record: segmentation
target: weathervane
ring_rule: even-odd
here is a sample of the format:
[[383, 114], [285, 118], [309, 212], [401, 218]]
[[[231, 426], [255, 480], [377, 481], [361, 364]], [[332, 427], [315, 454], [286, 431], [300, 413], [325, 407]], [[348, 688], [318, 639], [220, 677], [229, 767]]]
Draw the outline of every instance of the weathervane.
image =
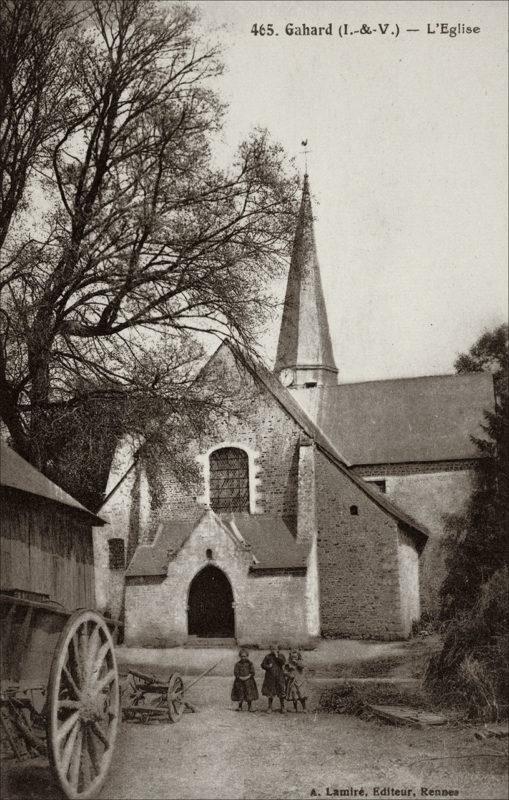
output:
[[304, 154], [305, 166], [305, 174], [307, 175], [308, 171], [308, 167], [307, 156], [311, 151], [306, 149], [306, 148], [308, 144], [308, 140], [306, 139], [301, 142], [301, 144], [304, 148], [305, 149], [301, 152]]

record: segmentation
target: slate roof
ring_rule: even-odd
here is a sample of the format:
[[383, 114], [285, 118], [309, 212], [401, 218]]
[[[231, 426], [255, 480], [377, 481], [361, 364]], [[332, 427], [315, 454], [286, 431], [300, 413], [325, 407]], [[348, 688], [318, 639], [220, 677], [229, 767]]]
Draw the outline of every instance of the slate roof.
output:
[[0, 485], [12, 488], [30, 494], [45, 498], [85, 513], [95, 525], [102, 526], [106, 521], [91, 512], [74, 498], [45, 476], [4, 442], [0, 440]]
[[478, 458], [480, 454], [470, 437], [483, 438], [484, 410], [494, 410], [494, 392], [492, 376], [487, 373], [474, 373], [466, 375], [447, 375], [377, 381], [310, 388], [295, 388], [288, 391], [345, 458], [349, 465], [443, 461]]
[[[300, 544], [295, 541], [295, 520], [285, 519], [271, 515], [258, 515], [240, 514], [216, 515], [209, 510], [203, 513], [213, 514], [234, 539], [238, 539], [237, 529], [255, 559], [250, 571], [269, 569], [281, 570], [305, 568], [309, 551], [309, 543]], [[130, 577], [155, 576], [163, 577], [167, 575], [168, 564], [175, 558], [192, 532], [203, 519], [203, 515], [196, 521], [168, 520], [161, 523], [152, 544], [139, 545], [125, 574]]]
[[315, 241], [313, 219], [308, 177], [306, 173], [304, 180], [301, 203], [296, 228], [289, 271], [276, 358], [275, 372], [284, 367], [307, 366], [322, 366], [337, 373], [332, 347]]
[[296, 542], [296, 520], [292, 518], [283, 518], [278, 516], [265, 514], [253, 515], [236, 513], [227, 518], [222, 518], [223, 523], [230, 527], [232, 521], [250, 548], [257, 561], [251, 568], [252, 571], [267, 569], [290, 569], [306, 567], [310, 544]]
[[160, 524], [154, 540], [151, 544], [145, 544], [138, 546], [126, 572], [126, 576], [166, 576], [169, 562], [174, 558], [199, 522], [199, 520], [192, 521], [171, 519]]

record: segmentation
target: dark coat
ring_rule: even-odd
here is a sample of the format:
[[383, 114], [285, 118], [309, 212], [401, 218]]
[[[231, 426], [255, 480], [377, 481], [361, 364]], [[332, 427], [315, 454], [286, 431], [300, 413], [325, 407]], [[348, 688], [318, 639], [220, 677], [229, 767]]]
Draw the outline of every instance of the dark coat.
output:
[[258, 699], [258, 690], [254, 676], [255, 672], [252, 662], [248, 659], [242, 658], [234, 665], [234, 675], [235, 677], [231, 693], [231, 700], [237, 702], [250, 702]]
[[262, 688], [262, 695], [269, 697], [285, 697], [285, 675], [283, 669], [286, 659], [282, 653], [276, 654], [270, 653], [262, 660], [261, 667], [265, 672], [265, 676]]

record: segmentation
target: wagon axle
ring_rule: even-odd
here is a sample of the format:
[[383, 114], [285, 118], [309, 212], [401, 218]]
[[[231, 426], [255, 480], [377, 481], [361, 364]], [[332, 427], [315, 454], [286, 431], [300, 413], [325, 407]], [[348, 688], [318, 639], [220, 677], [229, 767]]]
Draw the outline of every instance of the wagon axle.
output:
[[77, 704], [80, 717], [83, 722], [99, 722], [103, 720], [106, 715], [106, 699], [103, 695], [96, 692], [92, 689], [86, 689], [81, 695], [79, 702]]
[[122, 711], [124, 719], [140, 718], [142, 722], [147, 722], [152, 717], [168, 716], [169, 720], [174, 723], [179, 722], [186, 707], [193, 712], [195, 710], [184, 698], [184, 685], [181, 676], [177, 673], [171, 674], [167, 682], [162, 682], [154, 676], [130, 669], [128, 678], [122, 694], [128, 702], [123, 704]]

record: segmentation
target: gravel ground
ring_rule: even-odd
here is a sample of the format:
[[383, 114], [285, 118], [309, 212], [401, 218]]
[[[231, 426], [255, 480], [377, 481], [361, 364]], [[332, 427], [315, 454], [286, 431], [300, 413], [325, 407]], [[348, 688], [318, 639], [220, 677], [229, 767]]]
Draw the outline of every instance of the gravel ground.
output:
[[[477, 741], [471, 728], [447, 727], [419, 729], [388, 726], [351, 717], [323, 714], [265, 713], [265, 700], [259, 700], [256, 713], [236, 712], [229, 699], [231, 678], [218, 677], [204, 679], [190, 691], [189, 698], [196, 705], [197, 713], [186, 713], [178, 724], [156, 722], [145, 724], [123, 722], [110, 774], [98, 800], [196, 798], [299, 798], [334, 796], [334, 790], [364, 790], [364, 795], [344, 794], [335, 796], [392, 797], [414, 797], [507, 798], [506, 759], [490, 754], [503, 752], [505, 744], [495, 740]], [[46, 800], [57, 797], [45, 762], [32, 762], [31, 766], [13, 771], [4, 788], [2, 800], [24, 798]], [[428, 790], [441, 792], [432, 796]]]
[[127, 798], [306, 798], [332, 795], [335, 789], [364, 789], [366, 796], [375, 796], [374, 788], [412, 789], [416, 797], [422, 797], [421, 788], [458, 791], [458, 798], [507, 798], [507, 778], [505, 759], [487, 753], [504, 750], [500, 742], [484, 744], [474, 738], [472, 729], [394, 727], [343, 716], [323, 714], [265, 713], [265, 700], [259, 700], [256, 713], [236, 712], [229, 700], [230, 680], [223, 678], [206, 678], [191, 691], [190, 699], [196, 703], [197, 714], [186, 713], [178, 724], [154, 723], [146, 725], [124, 722], [111, 775], [101, 794], [101, 800]]

